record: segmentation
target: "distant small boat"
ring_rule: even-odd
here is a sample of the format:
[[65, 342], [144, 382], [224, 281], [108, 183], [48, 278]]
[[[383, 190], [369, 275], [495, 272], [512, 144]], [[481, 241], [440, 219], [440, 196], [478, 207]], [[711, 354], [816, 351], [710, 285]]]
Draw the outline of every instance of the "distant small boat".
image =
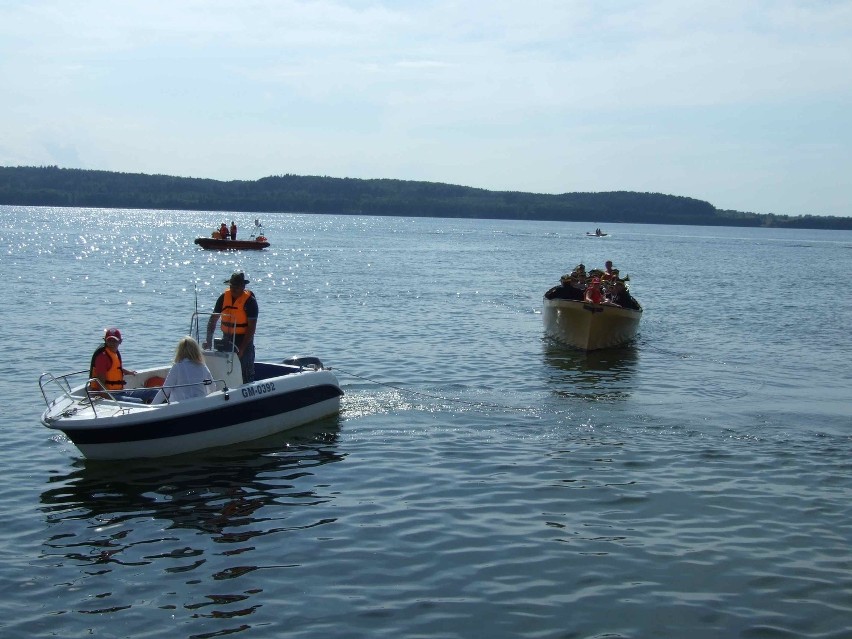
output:
[[608, 233], [605, 233], [598, 230], [599, 231], [593, 232], [586, 232], [586, 236], [595, 237], [604, 237], [608, 235]]
[[205, 249], [230, 250], [258, 250], [266, 248], [271, 245], [263, 235], [247, 240], [236, 240], [198, 237], [193, 242]]

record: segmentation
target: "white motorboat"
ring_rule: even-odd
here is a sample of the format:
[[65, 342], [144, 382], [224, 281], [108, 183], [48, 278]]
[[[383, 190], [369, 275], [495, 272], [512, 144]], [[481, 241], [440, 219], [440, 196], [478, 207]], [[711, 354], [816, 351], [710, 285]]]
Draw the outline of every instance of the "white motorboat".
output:
[[[47, 407], [42, 416], [42, 423], [49, 428], [63, 432], [87, 459], [121, 459], [163, 457], [254, 440], [288, 430], [339, 412], [343, 393], [335, 375], [315, 357], [293, 358], [277, 363], [255, 362], [255, 381], [243, 383], [239, 359], [235, 352], [204, 351], [204, 355], [215, 389], [206, 396], [154, 405], [104, 392], [91, 392], [88, 369], [56, 377], [47, 372], [40, 376], [39, 385]], [[168, 373], [169, 365], [145, 370], [126, 376], [125, 394], [154, 394]]]
[[562, 293], [566, 287], [558, 286], [551, 289], [545, 294], [543, 304], [543, 318], [545, 333], [554, 340], [577, 349], [588, 351], [622, 346], [628, 343], [636, 336], [643, 311], [641, 305], [631, 297], [631, 305], [620, 306], [607, 302], [598, 304], [576, 299]]

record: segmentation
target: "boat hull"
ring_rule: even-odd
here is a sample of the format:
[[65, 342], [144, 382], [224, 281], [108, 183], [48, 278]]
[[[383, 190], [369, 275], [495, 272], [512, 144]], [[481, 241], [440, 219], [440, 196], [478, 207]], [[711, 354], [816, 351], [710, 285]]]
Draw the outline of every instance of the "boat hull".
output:
[[194, 243], [205, 249], [226, 250], [260, 250], [266, 248], [270, 245], [268, 241], [248, 240], [228, 240], [212, 238], [195, 238]]
[[215, 392], [205, 397], [157, 406], [99, 399], [91, 406], [81, 389], [74, 389], [72, 398], [64, 397], [50, 405], [41, 418], [47, 427], [63, 432], [87, 459], [123, 459], [163, 457], [250, 441], [285, 431], [339, 412], [342, 392], [334, 375], [329, 371], [300, 370], [293, 366], [294, 372]]
[[630, 342], [637, 334], [642, 311], [605, 304], [594, 304], [582, 301], [562, 299], [549, 299], [544, 297], [543, 320], [546, 335], [559, 342], [577, 349], [589, 351], [622, 346]]

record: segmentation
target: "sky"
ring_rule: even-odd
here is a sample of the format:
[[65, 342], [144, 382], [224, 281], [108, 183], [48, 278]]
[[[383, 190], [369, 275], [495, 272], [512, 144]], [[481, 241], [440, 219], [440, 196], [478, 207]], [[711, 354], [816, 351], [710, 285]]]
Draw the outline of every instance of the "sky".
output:
[[622, 191], [656, 192], [704, 199], [720, 209], [792, 215], [852, 216], [852, 0], [537, 0], [517, 1], [403, 0], [77, 0], [0, 0], [0, 166], [52, 166], [231, 180], [287, 174], [442, 182], [495, 190], [543, 193]]

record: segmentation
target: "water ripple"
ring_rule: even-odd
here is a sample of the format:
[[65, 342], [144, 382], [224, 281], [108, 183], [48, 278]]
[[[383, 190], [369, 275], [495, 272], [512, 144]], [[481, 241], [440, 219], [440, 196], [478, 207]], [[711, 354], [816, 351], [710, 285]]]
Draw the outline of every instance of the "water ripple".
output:
[[[816, 326], [813, 305], [791, 297], [779, 314], [774, 291], [757, 287], [748, 300], [730, 298], [730, 283], [757, 268], [804, 282], [812, 271], [815, 251], [841, 273], [852, 267], [848, 236], [763, 229], [712, 229], [617, 225], [606, 245], [579, 239], [584, 229], [546, 223], [269, 214], [264, 221], [274, 247], [256, 254], [206, 252], [191, 244], [220, 214], [0, 207], [10, 246], [0, 257], [11, 297], [30, 300], [35, 289], [46, 313], [10, 313], [5, 325], [17, 354], [9, 364], [7, 427], [2, 431], [6, 481], [0, 489], [4, 513], [0, 628], [3, 636], [241, 637], [461, 637], [588, 638], [847, 637], [852, 608], [852, 520], [848, 506], [852, 462], [848, 396], [850, 304], [844, 298], [819, 314], [820, 328], [803, 341], [801, 326]], [[38, 426], [41, 399], [34, 382], [44, 369], [80, 370], [108, 324], [123, 327], [123, 356], [138, 367], [167, 358], [195, 306], [209, 308], [230, 271], [248, 271], [261, 304], [260, 355], [316, 354], [337, 370], [346, 393], [341, 415], [296, 432], [234, 448], [168, 460], [115, 463], [86, 462], [66, 439]], [[565, 268], [579, 261], [598, 264], [611, 257], [628, 270], [647, 312], [632, 348], [580, 355], [542, 339], [540, 295]], [[59, 347], [46, 352], [44, 336], [57, 336]]]

